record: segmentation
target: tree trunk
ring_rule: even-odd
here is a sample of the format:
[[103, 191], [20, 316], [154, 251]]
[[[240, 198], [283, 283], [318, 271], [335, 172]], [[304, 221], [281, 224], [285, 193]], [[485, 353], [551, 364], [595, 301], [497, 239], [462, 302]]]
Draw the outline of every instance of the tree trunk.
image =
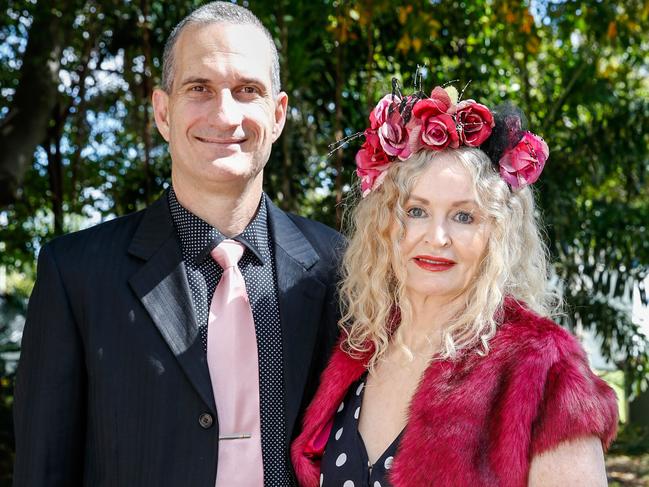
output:
[[374, 108], [376, 102], [374, 99], [373, 86], [374, 78], [374, 48], [373, 25], [373, 0], [368, 0], [365, 7], [366, 8], [367, 28], [367, 45], [368, 55], [366, 68], [367, 74], [367, 78], [366, 99], [368, 112]]
[[151, 65], [152, 61], [149, 2], [148, 0], [142, 0], [141, 7], [143, 19], [142, 30], [143, 49], [144, 59], [144, 70], [142, 88], [144, 112], [143, 117], [142, 137], [144, 145], [144, 180], [145, 200], [147, 205], [151, 203], [152, 197], [153, 175], [151, 169], [152, 129], [152, 118], [150, 110], [152, 93], [153, 90]]
[[[291, 136], [292, 127], [290, 114], [287, 113], [285, 124], [281, 138], [282, 156], [281, 200], [282, 209], [289, 211], [295, 211], [298, 206], [295, 200], [295, 196], [292, 189], [292, 172]], [[279, 35], [282, 55], [280, 57], [280, 66], [281, 83], [283, 90], [286, 91], [289, 77], [288, 58], [288, 27], [285, 17], [285, 5], [282, 1], [281, 7], [277, 15], [277, 21], [279, 29]]]
[[65, 117], [66, 110], [62, 110], [58, 105], [54, 107], [52, 119], [53, 123], [48, 132], [48, 141], [46, 146], [48, 159], [48, 174], [49, 178], [52, 208], [54, 219], [54, 235], [59, 235], [63, 234], [63, 200], [64, 196], [63, 181], [63, 170], [62, 157], [60, 145]]
[[48, 135], [48, 123], [57, 99], [58, 74], [65, 33], [68, 29], [67, 20], [71, 15], [68, 6], [59, 5], [60, 12], [55, 12], [50, 2], [46, 2], [50, 7], [43, 6], [36, 9], [30, 30], [26, 50], [23, 57], [19, 83], [8, 114], [0, 124], [0, 182], [0, 208], [14, 202], [22, 185], [25, 173], [32, 163], [36, 147], [45, 141]]
[[[342, 100], [342, 90], [344, 82], [342, 69], [343, 55], [343, 49], [342, 42], [344, 35], [343, 31], [346, 27], [343, 21], [343, 12], [339, 3], [338, 12], [339, 26], [337, 30], [338, 36], [336, 40], [335, 55], [336, 59], [335, 74], [335, 109], [334, 132], [334, 140], [338, 141], [343, 139], [343, 132], [342, 127], [343, 123]], [[334, 190], [336, 206], [336, 227], [341, 228], [342, 224], [343, 172], [343, 152], [339, 149], [335, 154], [335, 170], [336, 174], [334, 184]]]

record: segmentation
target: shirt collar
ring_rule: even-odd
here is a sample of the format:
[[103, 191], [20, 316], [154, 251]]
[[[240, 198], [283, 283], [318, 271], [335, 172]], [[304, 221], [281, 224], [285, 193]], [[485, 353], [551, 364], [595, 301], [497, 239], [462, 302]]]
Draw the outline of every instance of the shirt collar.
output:
[[[193, 260], [197, 263], [202, 262], [210, 254], [211, 250], [227, 238], [218, 230], [182, 206], [178, 200], [172, 187], [168, 194], [168, 203], [176, 231], [179, 237], [184, 258]], [[263, 264], [267, 258], [271, 258], [268, 254], [268, 228], [266, 195], [262, 194], [256, 214], [246, 227], [241, 234], [232, 238], [241, 243]]]

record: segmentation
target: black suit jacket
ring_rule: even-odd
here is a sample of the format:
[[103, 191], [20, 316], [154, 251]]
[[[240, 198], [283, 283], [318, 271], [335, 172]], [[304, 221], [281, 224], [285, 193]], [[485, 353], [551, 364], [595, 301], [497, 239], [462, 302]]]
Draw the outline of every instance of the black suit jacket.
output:
[[[37, 281], [30, 301], [16, 383], [14, 408], [16, 441], [15, 486], [45, 487], [82, 485], [95, 487], [170, 486], [213, 487], [217, 473], [218, 424], [205, 353], [201, 344], [180, 249], [165, 195], [146, 210], [56, 239], [43, 247], [39, 257]], [[283, 212], [269, 204], [269, 225], [275, 249], [284, 356], [286, 399], [285, 418], [287, 435], [292, 438], [298, 417], [311, 398], [336, 337], [337, 305], [335, 286], [342, 240], [338, 233], [321, 224]]]

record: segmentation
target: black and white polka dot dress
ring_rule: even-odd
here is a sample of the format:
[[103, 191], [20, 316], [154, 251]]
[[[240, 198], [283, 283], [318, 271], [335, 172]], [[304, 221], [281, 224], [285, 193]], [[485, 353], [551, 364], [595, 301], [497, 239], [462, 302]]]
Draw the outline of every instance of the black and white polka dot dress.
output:
[[321, 464], [320, 485], [324, 487], [388, 487], [392, 485], [387, 478], [390, 469], [399, 444], [402, 433], [398, 436], [374, 464], [370, 464], [363, 440], [358, 430], [358, 425], [365, 384], [366, 374], [360, 380], [351, 386], [344, 400], [340, 405], [335, 416], [332, 430], [325, 449]]

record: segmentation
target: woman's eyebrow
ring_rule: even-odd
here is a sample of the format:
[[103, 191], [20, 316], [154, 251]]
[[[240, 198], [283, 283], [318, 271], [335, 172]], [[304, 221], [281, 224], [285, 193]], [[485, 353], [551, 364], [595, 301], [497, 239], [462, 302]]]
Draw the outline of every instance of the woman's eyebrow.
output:
[[472, 205], [477, 207], [478, 206], [478, 202], [476, 200], [472, 199], [467, 199], [458, 201], [452, 203], [451, 206], [457, 206]]
[[427, 198], [413, 194], [411, 194], [408, 199], [408, 201], [415, 201], [428, 205], [430, 204], [430, 202]]

